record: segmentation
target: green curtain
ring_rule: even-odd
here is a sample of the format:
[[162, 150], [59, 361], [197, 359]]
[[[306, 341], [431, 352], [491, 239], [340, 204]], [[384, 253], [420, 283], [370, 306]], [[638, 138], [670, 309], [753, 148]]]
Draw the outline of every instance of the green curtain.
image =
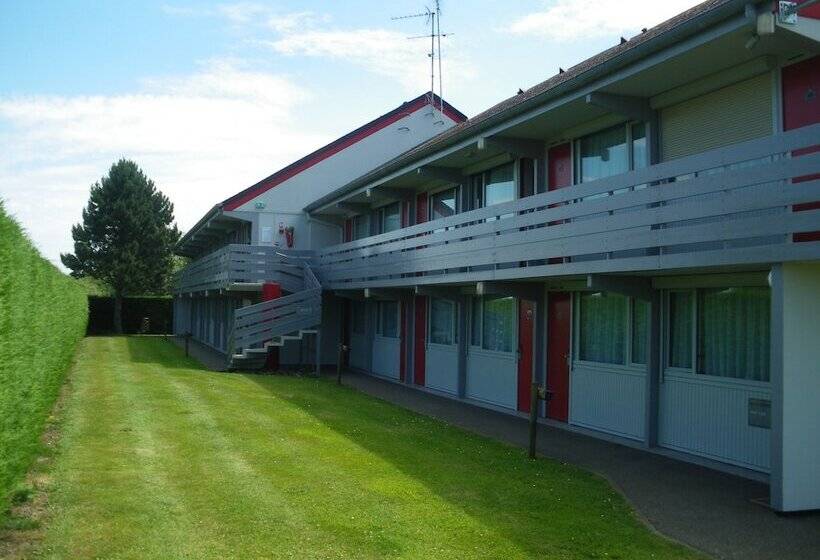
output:
[[649, 303], [643, 300], [634, 299], [632, 313], [632, 330], [631, 353], [631, 359], [632, 363], [641, 364], [645, 364], [648, 350], [649, 320]]
[[580, 175], [580, 182], [587, 182], [602, 178], [627, 172], [629, 168], [629, 163], [626, 139], [626, 128], [622, 125], [617, 126], [585, 137], [579, 141]]
[[692, 339], [693, 317], [693, 298], [691, 292], [670, 292], [669, 297], [669, 367], [692, 368]]
[[604, 363], [625, 364], [626, 321], [627, 311], [627, 298], [616, 294], [599, 292], [597, 293], [585, 293], [580, 296], [580, 335], [579, 348], [581, 360]]
[[760, 381], [769, 381], [770, 315], [770, 289], [763, 287], [747, 287], [743, 288], [707, 289], [699, 290], [698, 345], [698, 373], [717, 376]]
[[394, 338], [398, 337], [398, 302], [385, 301], [380, 302], [381, 318], [381, 336]]
[[490, 299], [485, 297], [483, 307], [483, 347], [488, 350], [504, 352], [512, 352], [514, 326], [513, 322], [515, 314], [515, 299], [510, 297]]
[[474, 346], [481, 346], [482, 340], [482, 330], [481, 326], [482, 314], [482, 301], [480, 297], [475, 296], [471, 298], [471, 308], [470, 313], [471, 317], [471, 327], [470, 344]]
[[453, 337], [455, 318], [455, 304], [451, 301], [445, 299], [433, 297], [430, 301], [430, 342], [438, 344], [445, 344], [450, 345], [454, 343]]

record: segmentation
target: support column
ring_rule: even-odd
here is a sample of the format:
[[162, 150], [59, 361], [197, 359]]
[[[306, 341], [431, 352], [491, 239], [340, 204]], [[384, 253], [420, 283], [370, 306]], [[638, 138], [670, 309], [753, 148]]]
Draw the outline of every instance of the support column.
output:
[[659, 291], [654, 290], [650, 298], [649, 337], [647, 347], [646, 404], [645, 433], [644, 443], [646, 447], [657, 447], [658, 435], [659, 389], [660, 384], [661, 354], [661, 305], [662, 299]]
[[820, 439], [817, 432], [820, 421], [820, 327], [817, 320], [820, 315], [820, 263], [786, 263], [773, 267], [770, 278], [771, 292], [771, 326], [770, 379], [772, 395], [771, 412], [771, 455], [770, 496], [771, 506], [779, 512], [820, 509], [820, 480], [817, 475], [820, 470]]
[[467, 312], [469, 301], [469, 296], [462, 296], [457, 300], [458, 314], [458, 331], [459, 335], [458, 342], [458, 361], [457, 393], [459, 398], [465, 398], [466, 394], [467, 354], [468, 345], [467, 318]]

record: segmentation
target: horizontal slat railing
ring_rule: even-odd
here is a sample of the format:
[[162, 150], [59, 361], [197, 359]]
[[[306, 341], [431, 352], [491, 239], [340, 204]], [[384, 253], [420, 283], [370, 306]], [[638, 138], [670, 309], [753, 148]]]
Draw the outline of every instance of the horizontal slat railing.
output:
[[283, 297], [240, 308], [235, 310], [232, 337], [232, 352], [268, 341], [274, 338], [300, 330], [314, 327], [321, 322], [322, 288], [308, 264], [304, 262], [296, 265], [303, 277], [302, 282], [305, 289]]
[[274, 300], [239, 309], [235, 314], [234, 333], [234, 348], [244, 348], [300, 329], [315, 326], [319, 322], [321, 307], [321, 289], [316, 288]]
[[298, 262], [291, 260], [292, 256], [309, 256], [309, 252], [299, 251], [284, 252], [276, 247], [236, 244], [230, 244], [193, 262], [179, 273], [175, 286], [175, 292], [190, 292], [229, 288], [233, 284], [255, 284], [267, 282], [278, 282], [286, 292], [295, 292], [304, 289], [303, 273]]
[[559, 275], [592, 271], [622, 271], [749, 261], [749, 248], [777, 247], [778, 261], [820, 254], [820, 243], [793, 243], [791, 233], [820, 230], [820, 211], [792, 212], [791, 206], [820, 200], [820, 180], [798, 182], [790, 180], [820, 173], [820, 153], [790, 157], [791, 152], [820, 144], [820, 125], [813, 126], [655, 165], [648, 168], [460, 214], [320, 250], [315, 258], [326, 288], [385, 286], [508, 277], [525, 276]]

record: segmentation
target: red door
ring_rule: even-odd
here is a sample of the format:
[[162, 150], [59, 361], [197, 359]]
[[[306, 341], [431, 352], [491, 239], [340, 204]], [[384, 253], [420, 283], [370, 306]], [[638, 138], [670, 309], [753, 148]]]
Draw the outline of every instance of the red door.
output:
[[415, 296], [415, 303], [414, 347], [414, 383], [421, 386], [425, 385], [426, 351], [425, 343], [426, 339], [427, 296]]
[[[563, 144], [551, 147], [548, 151], [548, 191], [552, 191], [572, 185], [572, 170], [571, 147], [570, 143]], [[548, 264], [563, 263], [563, 257], [554, 257], [547, 260]], [[563, 223], [563, 220], [548, 222], [548, 225], [557, 225]], [[550, 208], [563, 205], [563, 203], [549, 205]]]
[[572, 182], [572, 172], [571, 149], [570, 143], [563, 144], [551, 147], [548, 152], [548, 190], [552, 191], [559, 188], [570, 186]]
[[[783, 124], [786, 131], [806, 126], [820, 122], [820, 64], [820, 57], [814, 57], [783, 68], [782, 73]], [[794, 233], [794, 242], [816, 241], [820, 240], [820, 231]], [[793, 205], [794, 212], [816, 209], [820, 208], [820, 201]], [[796, 157], [817, 151], [820, 147], [797, 150], [791, 154]], [[817, 179], [820, 175], [811, 175], [794, 179], [792, 183], [797, 183]]]
[[535, 306], [534, 302], [521, 299], [519, 303], [519, 332], [518, 385], [518, 411], [530, 413], [531, 390], [533, 367], [533, 347]]
[[567, 292], [550, 292], [548, 296], [547, 311], [547, 388], [553, 393], [547, 407], [547, 416], [553, 419], [566, 422], [568, 418], [569, 384], [569, 367], [568, 360], [570, 351], [571, 295]]
[[416, 207], [416, 224], [424, 223], [428, 221], [428, 196], [426, 192], [417, 194]]

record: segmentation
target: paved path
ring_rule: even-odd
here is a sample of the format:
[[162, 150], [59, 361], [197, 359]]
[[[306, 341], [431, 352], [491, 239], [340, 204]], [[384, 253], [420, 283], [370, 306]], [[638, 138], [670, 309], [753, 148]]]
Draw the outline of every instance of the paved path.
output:
[[[782, 516], [750, 501], [768, 496], [767, 485], [625, 446], [604, 441], [558, 428], [540, 425], [538, 436], [538, 452], [545, 456], [584, 467], [604, 476], [627, 497], [643, 517], [660, 532], [719, 558], [754, 560], [820, 559], [820, 512]], [[527, 420], [431, 394], [369, 376], [349, 373], [345, 375], [344, 383], [371, 395], [481, 434], [519, 446], [527, 446]]]

